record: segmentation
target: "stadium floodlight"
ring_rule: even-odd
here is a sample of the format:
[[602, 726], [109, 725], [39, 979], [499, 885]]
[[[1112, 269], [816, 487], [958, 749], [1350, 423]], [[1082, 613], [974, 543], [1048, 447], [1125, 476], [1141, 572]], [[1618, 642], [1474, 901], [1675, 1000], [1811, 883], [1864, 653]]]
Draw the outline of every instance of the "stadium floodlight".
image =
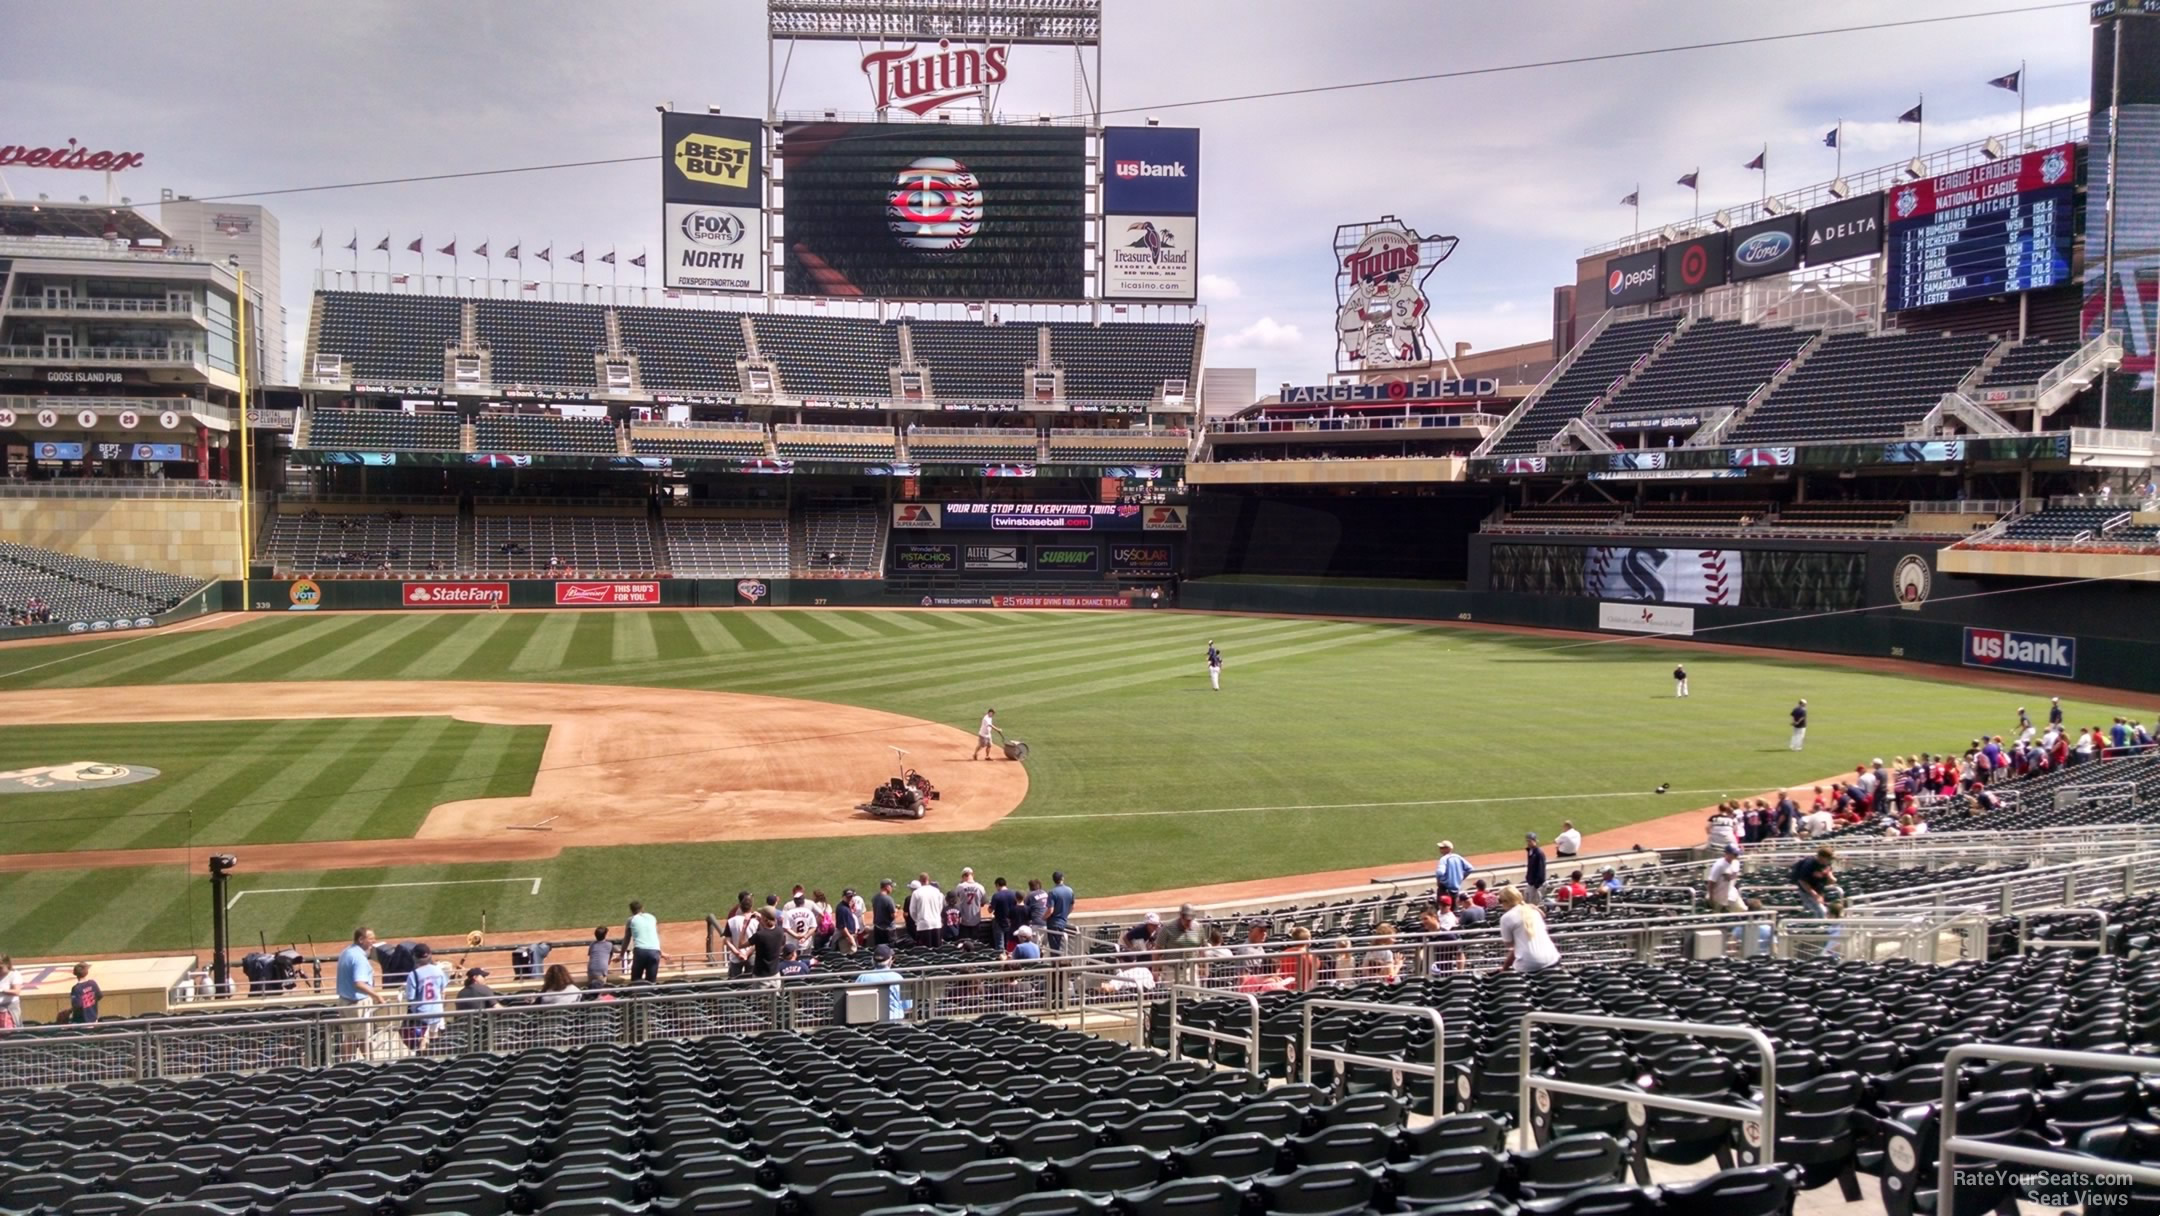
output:
[[1843, 199], [1850, 195], [1851, 189], [1847, 181], [1841, 177], [1832, 181], [1827, 188], [1827, 192], [1834, 198]]
[[1712, 221], [1715, 226], [1721, 230], [1730, 229], [1733, 225], [1733, 218], [1728, 211], [1720, 210], [1713, 215]]
[[1929, 177], [1929, 167], [1926, 161], [1916, 156], [1907, 163], [1903, 171], [1906, 176], [1915, 179]]
[[1766, 214], [1774, 217], [1783, 214], [1787, 209], [1785, 203], [1774, 197], [1763, 199], [1761, 206]]
[[1680, 233], [1675, 227], [1668, 225], [1662, 229], [1660, 234], [1663, 241], [1667, 243], [1672, 243], [1680, 240]]
[[1984, 158], [1991, 161], [1999, 159], [2005, 155], [2005, 150], [1997, 137], [1991, 136], [1984, 141], [1981, 151]]
[[707, 104], [706, 111], [709, 115], [713, 115], [717, 116], [723, 113], [722, 107], [716, 104]]
[[663, 101], [655, 104], [655, 111], [664, 115], [668, 113], [672, 110], [672, 105], [671, 101]]
[[1149, 127], [1158, 127], [1162, 124], [1158, 116], [1148, 115], [1145, 120], [1145, 124]]

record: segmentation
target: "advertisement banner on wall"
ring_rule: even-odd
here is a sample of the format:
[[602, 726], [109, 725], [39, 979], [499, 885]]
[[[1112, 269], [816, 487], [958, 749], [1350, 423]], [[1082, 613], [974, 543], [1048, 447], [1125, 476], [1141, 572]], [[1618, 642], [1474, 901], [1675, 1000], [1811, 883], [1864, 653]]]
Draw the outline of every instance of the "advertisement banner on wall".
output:
[[1815, 266], [1846, 259], [1872, 255], [1882, 249], [1884, 196], [1878, 192], [1810, 209], [1806, 214], [1806, 263]]
[[554, 586], [555, 603], [559, 606], [606, 607], [612, 606], [657, 605], [661, 603], [661, 585], [657, 582], [557, 582]]
[[1665, 247], [1662, 253], [1662, 279], [1667, 296], [1700, 292], [1726, 283], [1729, 251], [1727, 233], [1718, 232], [1674, 243]]
[[1036, 545], [1033, 551], [1035, 571], [1046, 573], [1068, 572], [1081, 573], [1094, 573], [1100, 570], [1101, 551], [1097, 546]]
[[1605, 305], [1609, 308], [1657, 300], [1662, 297], [1661, 277], [1662, 260], [1659, 250], [1649, 251], [1609, 259], [1606, 263], [1606, 288]]
[[1982, 628], [1966, 627], [1964, 631], [1963, 663], [1967, 666], [2006, 670], [2073, 680], [2076, 674], [2076, 639], [2071, 637]]
[[1172, 551], [1168, 545], [1154, 544], [1111, 544], [1109, 548], [1109, 561], [1112, 572], [1120, 574], [1168, 574], [1174, 570]]
[[1805, 238], [1804, 216], [1789, 213], [1738, 229], [1732, 233], [1731, 274], [1734, 280], [1745, 280], [1788, 272], [1798, 267]]
[[320, 608], [322, 600], [322, 589], [318, 583], [310, 579], [299, 579], [290, 584], [288, 590], [288, 609], [292, 611], [312, 611]]
[[405, 607], [430, 608], [496, 608], [508, 606], [510, 590], [508, 582], [429, 582], [402, 584], [401, 601]]
[[1197, 218], [1189, 216], [1120, 214], [1107, 216], [1102, 289], [1103, 298], [1191, 301], [1197, 296]]
[[1598, 628], [1605, 630], [1672, 636], [1692, 636], [1694, 629], [1694, 609], [1657, 604], [1600, 602]]
[[893, 524], [894, 528], [932, 530], [940, 529], [943, 525], [941, 504], [909, 503], [896, 503], [893, 507]]
[[898, 573], [934, 573], [951, 572], [958, 569], [958, 551], [955, 545], [899, 543], [893, 546], [892, 569]]
[[663, 283], [668, 288], [736, 292], [761, 292], [765, 288], [762, 252], [765, 244], [762, 163], [763, 125], [753, 119], [670, 112], [662, 114]]
[[1127, 597], [1115, 596], [1010, 595], [992, 596], [992, 606], [999, 608], [1052, 609], [1130, 609], [1134, 602]]
[[1594, 546], [1585, 549], [1584, 595], [1637, 602], [1739, 605], [1741, 598], [1743, 550], [1681, 550], [1634, 547]]
[[962, 548], [962, 568], [966, 570], [1016, 572], [1023, 572], [1029, 569], [1027, 549], [1020, 545], [973, 545]]
[[1199, 132], [1196, 128], [1110, 127], [1103, 131], [1103, 201], [1105, 214], [1141, 214], [1196, 215], [1199, 209]]

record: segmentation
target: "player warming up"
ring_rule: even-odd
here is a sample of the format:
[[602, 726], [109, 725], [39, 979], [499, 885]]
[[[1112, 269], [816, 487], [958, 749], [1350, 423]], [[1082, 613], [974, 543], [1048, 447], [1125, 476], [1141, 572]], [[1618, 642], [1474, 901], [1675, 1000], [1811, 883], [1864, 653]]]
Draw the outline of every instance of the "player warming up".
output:
[[1211, 639], [1207, 645], [1206, 661], [1212, 689], [1219, 691], [1222, 666], [1222, 654]]
[[1790, 750], [1797, 751], [1803, 750], [1808, 721], [1807, 702], [1805, 698], [1800, 698], [1790, 713], [1792, 727]]
[[1688, 676], [1684, 665], [1676, 665], [1673, 674], [1676, 686], [1675, 697], [1684, 698], [1689, 696]]
[[996, 728], [994, 721], [994, 708], [986, 710], [980, 721], [978, 729], [978, 744], [970, 760], [982, 759], [987, 753], [994, 756], [993, 734]]

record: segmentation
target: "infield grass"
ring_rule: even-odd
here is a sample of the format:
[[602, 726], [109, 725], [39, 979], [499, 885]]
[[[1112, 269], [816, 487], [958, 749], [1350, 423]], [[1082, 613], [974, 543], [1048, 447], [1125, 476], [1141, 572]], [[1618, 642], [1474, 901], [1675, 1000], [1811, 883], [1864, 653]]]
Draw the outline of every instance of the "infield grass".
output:
[[[715, 689], [854, 704], [971, 728], [988, 705], [1011, 735], [1031, 743], [1029, 798], [1017, 813], [982, 833], [578, 849], [550, 862], [247, 875], [244, 864], [235, 889], [279, 889], [235, 908], [235, 940], [339, 940], [364, 919], [386, 936], [471, 930], [485, 908], [491, 931], [619, 922], [627, 899], [639, 896], [664, 919], [685, 919], [798, 881], [834, 892], [929, 870], [948, 882], [963, 864], [1020, 882], [1064, 868], [1082, 897], [1429, 858], [1442, 835], [1469, 853], [1519, 847], [1525, 828], [1551, 835], [1566, 817], [1588, 832], [1826, 775], [1877, 755], [1957, 749], [1981, 729], [2008, 733], [2020, 696], [1962, 685], [1942, 668], [1883, 674], [1766, 655], [1688, 652], [1694, 696], [1672, 698], [1673, 649], [1458, 627], [1161, 613], [1107, 614], [744, 610], [716, 612], [269, 616], [232, 628], [0, 654], [0, 688], [246, 680], [306, 680], [317, 703], [334, 700], [337, 678], [559, 681]], [[0, 875], [0, 949], [22, 955], [186, 947], [202, 942], [208, 901], [192, 876], [76, 872]], [[1804, 695], [1814, 716], [1805, 754], [1787, 751], [1786, 710]], [[87, 728], [97, 760], [156, 763], [111, 744], [132, 727]], [[1227, 656], [1223, 691], [1209, 691], [1202, 656], [1211, 637]], [[450, 775], [441, 764], [416, 765], [395, 785], [440, 782]], [[163, 779], [111, 792], [139, 800], [169, 796]], [[2105, 722], [2126, 708], [2078, 703], [2073, 719]], [[539, 897], [514, 884], [475, 880], [544, 877]], [[369, 883], [459, 883], [329, 891]]]

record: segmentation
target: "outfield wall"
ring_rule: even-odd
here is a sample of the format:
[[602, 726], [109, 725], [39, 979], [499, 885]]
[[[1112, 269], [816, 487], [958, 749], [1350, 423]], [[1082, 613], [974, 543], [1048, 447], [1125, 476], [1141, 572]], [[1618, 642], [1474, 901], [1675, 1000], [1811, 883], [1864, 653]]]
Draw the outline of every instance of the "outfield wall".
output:
[[607, 610], [612, 608], [846, 607], [1125, 608], [1147, 603], [1129, 587], [1111, 583], [1057, 584], [1054, 589], [1017, 585], [1007, 592], [981, 586], [929, 592], [876, 579], [441, 580], [311, 579], [280, 578], [225, 582], [216, 586], [228, 608], [265, 612], [528, 609]]
[[[1936, 566], [1936, 547], [1906, 542], [1715, 541], [1602, 536], [1480, 537], [1472, 543], [1470, 590], [1197, 580], [1181, 588], [1181, 606], [1188, 609], [1481, 622], [1600, 633], [1600, 604], [1614, 601], [1583, 593], [1531, 593], [1491, 590], [1491, 547], [1497, 542], [1588, 547], [1715, 545], [1742, 553], [1742, 569], [1754, 552], [1816, 551], [1848, 558], [1831, 568], [1860, 570], [1857, 607], [1836, 612], [1765, 605], [1688, 604], [1694, 637], [1704, 641], [1821, 653], [1896, 659], [1945, 666], [2021, 670], [2014, 664], [1967, 662], [1974, 646], [1992, 632], [2011, 631], [2064, 641], [2069, 669], [2024, 671], [2140, 691], [2160, 692], [2160, 588], [2146, 583], [2093, 582], [2067, 586], [1943, 573]], [[1900, 566], [1917, 558], [1928, 571], [1926, 595], [1914, 608], [1899, 606]], [[1602, 632], [1602, 636], [1626, 638], [1632, 633]]]
[[117, 563], [205, 579], [228, 578], [240, 573], [241, 504], [237, 501], [186, 497], [160, 498], [80, 498], [0, 495], [0, 539]]

